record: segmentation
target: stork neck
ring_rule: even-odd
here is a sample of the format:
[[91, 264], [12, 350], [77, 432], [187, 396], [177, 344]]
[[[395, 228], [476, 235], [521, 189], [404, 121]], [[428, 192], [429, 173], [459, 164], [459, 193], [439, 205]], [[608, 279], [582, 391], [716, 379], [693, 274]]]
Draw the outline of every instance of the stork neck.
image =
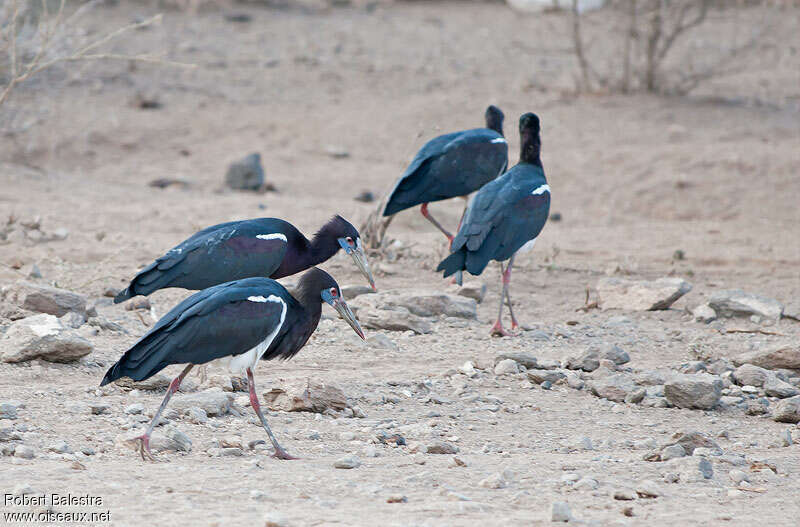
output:
[[295, 297], [311, 320], [311, 325], [312, 331], [316, 328], [321, 316], [322, 307], [320, 293], [312, 288], [305, 288], [301, 285], [295, 293]]
[[531, 131], [526, 131], [522, 133], [522, 140], [520, 158], [520, 162], [536, 165], [541, 167], [542, 165], [540, 157], [541, 147], [541, 140], [539, 134]]
[[340, 248], [338, 241], [329, 235], [321, 234], [317, 233], [313, 238], [308, 245], [305, 258], [306, 267], [312, 267], [327, 260], [336, 254]]

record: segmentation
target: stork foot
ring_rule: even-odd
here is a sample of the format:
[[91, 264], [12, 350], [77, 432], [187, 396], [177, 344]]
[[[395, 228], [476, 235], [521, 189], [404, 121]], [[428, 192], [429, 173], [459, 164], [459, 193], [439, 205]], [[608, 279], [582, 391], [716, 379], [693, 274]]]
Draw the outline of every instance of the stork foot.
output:
[[510, 332], [505, 329], [499, 319], [494, 325], [491, 330], [490, 335], [495, 336], [503, 337], [505, 336], [510, 337], [517, 336], [517, 333]]
[[133, 439], [137, 446], [137, 449], [141, 456], [144, 461], [157, 462], [150, 449], [149, 444], [149, 435], [144, 434]]
[[286, 452], [282, 447], [277, 447], [272, 457], [277, 459], [284, 460], [297, 460], [301, 458], [292, 456]]

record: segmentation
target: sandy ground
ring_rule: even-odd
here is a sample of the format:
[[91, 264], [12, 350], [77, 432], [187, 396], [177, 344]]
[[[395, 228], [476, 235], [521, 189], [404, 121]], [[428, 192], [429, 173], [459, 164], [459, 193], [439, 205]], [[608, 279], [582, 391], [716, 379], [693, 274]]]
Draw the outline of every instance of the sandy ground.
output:
[[[631, 354], [633, 371], [675, 367], [702, 354], [717, 358], [800, 338], [800, 324], [785, 319], [769, 329], [779, 335], [723, 333], [724, 324], [696, 324], [683, 312], [721, 288], [742, 288], [792, 303], [800, 293], [800, 118], [796, 108], [800, 87], [796, 12], [776, 32], [787, 44], [772, 70], [755, 64], [742, 74], [710, 83], [691, 98], [572, 96], [573, 67], [565, 16], [520, 16], [500, 4], [422, 3], [324, 11], [238, 9], [253, 16], [249, 24], [228, 23], [219, 11], [189, 16], [168, 12], [162, 27], [138, 32], [115, 50], [131, 53], [156, 49], [199, 68], [188, 70], [124, 64], [80, 65], [55, 71], [22, 88], [0, 113], [5, 135], [0, 144], [0, 217], [41, 218], [43, 229], [69, 228], [65, 242], [0, 245], [0, 278], [4, 284], [25, 277], [36, 263], [45, 282], [89, 295], [102, 315], [127, 327], [129, 335], [100, 332], [93, 355], [75, 364], [0, 365], [0, 400], [24, 401], [17, 424], [25, 424], [38, 457], [28, 461], [0, 458], [3, 493], [24, 482], [37, 491], [101, 495], [115, 525], [261, 525], [267, 512], [284, 515], [288, 525], [547, 525], [553, 501], [568, 501], [575, 519], [595, 525], [796, 525], [800, 446], [767, 448], [788, 426], [733, 410], [707, 412], [613, 404], [558, 384], [548, 391], [528, 385], [523, 377], [483, 375], [467, 382], [466, 398], [455, 392], [462, 377], [446, 374], [468, 360], [488, 360], [503, 351], [522, 350], [547, 359], [563, 359], [598, 344], [616, 343]], [[262, 388], [307, 376], [338, 384], [367, 415], [363, 420], [274, 412], [268, 418], [285, 447], [303, 460], [283, 463], [251, 451], [234, 458], [213, 458], [204, 453], [216, 438], [239, 434], [245, 442], [264, 436], [250, 414], [210, 419], [206, 426], [174, 421], [194, 442], [191, 454], [161, 453], [162, 463], [148, 464], [113, 444], [128, 419], [122, 408], [135, 401], [156, 409], [161, 393], [94, 395], [105, 369], [147, 329], [137, 317], [102, 296], [107, 287], [121, 288], [137, 269], [201, 227], [233, 219], [268, 215], [287, 218], [309, 235], [335, 212], [359, 224], [375, 206], [352, 200], [361, 190], [386, 191], [419, 146], [438, 133], [481, 125], [483, 110], [491, 102], [503, 108], [513, 158], [517, 155], [516, 117], [535, 110], [543, 120], [543, 160], [561, 221], [548, 224], [534, 251], [520, 258], [513, 284], [519, 319], [550, 338], [489, 339], [488, 330], [499, 298], [496, 268], [478, 278], [490, 286], [476, 322], [461, 326], [441, 321], [432, 335], [388, 334], [400, 351], [376, 350], [356, 343], [343, 322], [327, 320], [294, 361], [261, 364], [255, 375]], [[694, 428], [717, 438], [724, 450], [776, 462], [781, 474], [753, 482], [761, 491], [729, 497], [728, 467], [716, 462], [714, 479], [701, 483], [663, 484], [661, 465], [647, 462], [626, 440], [665, 442], [674, 432]], [[666, 312], [575, 311], [583, 304], [585, 288], [613, 270], [641, 279], [674, 274], [692, 281], [694, 290]], [[412, 210], [396, 218], [389, 233], [408, 247], [408, 255], [377, 274], [379, 288], [448, 288], [431, 270], [445, 250], [440, 236]], [[220, 191], [227, 164], [253, 151], [261, 152], [267, 175], [279, 193], [253, 194]], [[452, 467], [452, 455], [410, 454], [407, 448], [377, 445], [377, 458], [363, 453], [378, 430], [401, 430], [409, 442], [452, 441], [468, 466]], [[95, 9], [86, 21], [93, 30], [121, 25], [151, 11], [139, 5]], [[58, 440], [97, 450], [75, 471], [69, 461], [49, 459], [44, 447]], [[645, 478], [661, 482], [665, 496], [628, 502], [613, 500], [615, 489], [632, 488]], [[361, 282], [349, 260], [340, 254], [324, 266], [343, 284]], [[597, 490], [575, 490], [561, 481], [566, 472], [597, 478]], [[170, 289], [151, 296], [161, 314], [187, 293]], [[457, 223], [461, 203], [430, 207], [448, 226]], [[347, 454], [358, 454], [363, 464], [355, 470], [334, 470], [333, 461]], [[147, 182], [164, 177], [186, 180], [190, 188], [154, 189]], [[507, 488], [486, 489], [477, 482], [508, 469]], [[159, 99], [162, 108], [143, 111], [133, 103], [138, 94]], [[99, 400], [111, 404], [111, 415], [90, 416], [85, 406]], [[568, 452], [574, 438], [586, 436], [595, 450]], [[336, 160], [325, 152], [334, 146], [350, 155]], [[430, 402], [430, 391], [446, 399], [445, 404]], [[407, 503], [386, 503], [401, 494]], [[687, 258], [672, 260], [679, 248]]]

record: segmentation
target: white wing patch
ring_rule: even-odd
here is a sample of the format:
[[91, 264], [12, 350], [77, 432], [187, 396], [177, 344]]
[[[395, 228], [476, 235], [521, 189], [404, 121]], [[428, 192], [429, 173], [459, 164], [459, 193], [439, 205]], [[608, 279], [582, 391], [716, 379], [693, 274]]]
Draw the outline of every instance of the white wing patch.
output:
[[274, 339], [284, 323], [287, 311], [287, 306], [283, 299], [275, 295], [271, 295], [266, 298], [262, 296], [250, 296], [247, 300], [255, 302], [272, 302], [279, 303], [282, 307], [280, 321], [272, 332], [260, 343], [245, 353], [231, 357], [228, 366], [229, 370], [235, 373], [244, 371], [248, 368], [254, 368], [260, 358], [269, 348]]
[[279, 239], [283, 241], [283, 242], [287, 242], [287, 239], [285, 235], [281, 233], [273, 233], [269, 234], [260, 234], [256, 236], [259, 239], [266, 240]]
[[550, 188], [548, 184], [544, 184], [536, 188], [532, 193], [532, 195], [540, 195], [546, 192], [550, 193]]
[[507, 140], [501, 137], [502, 138], [496, 138], [491, 141], [491, 143], [507, 143]]
[[525, 253], [533, 249], [535, 245], [536, 241], [536, 238], [532, 239], [527, 242], [519, 249], [518, 250], [516, 254], [520, 254]]

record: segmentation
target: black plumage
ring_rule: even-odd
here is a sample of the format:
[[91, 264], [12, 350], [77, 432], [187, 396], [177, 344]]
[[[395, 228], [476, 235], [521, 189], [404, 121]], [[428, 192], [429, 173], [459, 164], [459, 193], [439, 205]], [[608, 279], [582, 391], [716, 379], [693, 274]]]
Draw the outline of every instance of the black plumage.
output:
[[[101, 386], [125, 376], [137, 381], [147, 379], [171, 364], [189, 364], [183, 373], [173, 381], [161, 407], [147, 432], [140, 437], [142, 456], [149, 455], [148, 446], [149, 436], [161, 412], [183, 378], [193, 366], [228, 357], [230, 370], [246, 372], [249, 380], [253, 407], [259, 413], [252, 372], [259, 359], [291, 358], [304, 346], [317, 326], [321, 315], [321, 303], [326, 302], [336, 309], [363, 339], [363, 332], [343, 299], [338, 285], [332, 277], [320, 269], [312, 268], [302, 276], [293, 296], [280, 283], [268, 278], [249, 278], [217, 285], [194, 294], [180, 303], [162, 318], [107, 371]], [[280, 457], [286, 454], [273, 438], [276, 455]], [[272, 438], [263, 416], [259, 415]]]
[[118, 303], [138, 295], [148, 295], [157, 290], [170, 287], [198, 290], [226, 282], [252, 277], [269, 277], [275, 279], [291, 275], [330, 259], [340, 248], [349, 253], [374, 289], [374, 284], [357, 229], [351, 223], [336, 215], [309, 240], [291, 224], [279, 218], [261, 218], [223, 223], [203, 229], [173, 248], [140, 271], [125, 289], [115, 297], [114, 302]]
[[451, 235], [427, 211], [427, 203], [468, 195], [494, 179], [504, 171], [508, 161], [508, 146], [502, 132], [503, 114], [496, 106], [490, 106], [485, 113], [486, 127], [451, 133], [434, 138], [423, 146], [416, 155], [389, 195], [383, 213], [386, 217], [417, 205], [423, 205], [420, 212], [450, 239]]
[[[503, 292], [501, 297], [500, 314], [492, 331], [505, 334], [501, 321], [503, 301], [509, 296], [508, 287], [514, 255], [527, 244], [531, 246], [542, 230], [548, 218], [551, 194], [540, 159], [541, 144], [539, 119], [535, 114], [527, 113], [520, 118], [521, 151], [520, 162], [500, 177], [484, 186], [475, 196], [467, 209], [461, 226], [452, 243], [451, 254], [440, 263], [436, 270], [443, 271], [445, 277], [464, 270], [474, 275], [481, 274], [491, 260], [500, 262], [503, 275]], [[509, 298], [508, 304], [511, 311], [513, 329], [518, 326]], [[504, 271], [502, 263], [506, 259], [510, 261]]]

